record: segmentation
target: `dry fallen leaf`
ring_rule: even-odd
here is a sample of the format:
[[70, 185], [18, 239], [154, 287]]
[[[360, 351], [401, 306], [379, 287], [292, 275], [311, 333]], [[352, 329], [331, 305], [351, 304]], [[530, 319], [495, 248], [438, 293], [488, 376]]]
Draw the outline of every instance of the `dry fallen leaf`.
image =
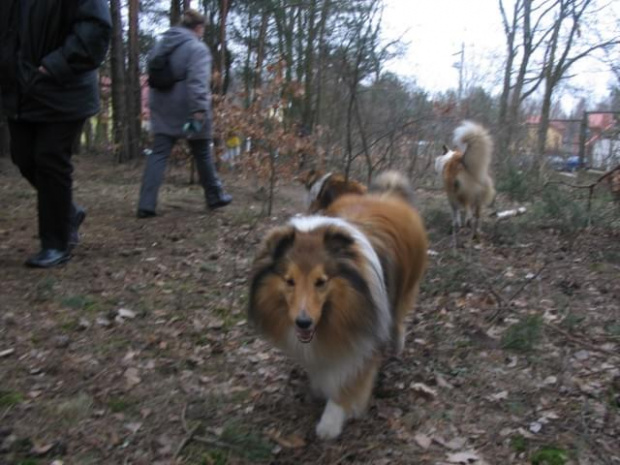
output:
[[125, 428], [134, 434], [142, 427], [142, 423], [140, 422], [134, 422], [130, 423], [126, 423], [124, 426]]
[[541, 431], [542, 427], [542, 424], [539, 422], [532, 422], [529, 426], [529, 430], [533, 433], [537, 433]]
[[508, 391], [501, 391], [501, 392], [494, 394], [491, 395], [486, 398], [490, 400], [491, 401], [496, 401], [503, 400], [508, 398]]
[[118, 316], [122, 318], [134, 319], [136, 317], [136, 313], [134, 311], [124, 308], [122, 308], [118, 310]]
[[414, 437], [415, 442], [423, 449], [425, 450], [429, 448], [432, 442], [431, 438], [423, 434], [416, 434]]
[[480, 461], [480, 457], [473, 451], [464, 451], [466, 452], [461, 452], [449, 454], [447, 459], [449, 463], [462, 464], [474, 464]]
[[418, 394], [431, 400], [435, 399], [437, 396], [437, 392], [433, 389], [426, 385], [422, 383], [411, 383], [410, 388]]
[[0, 352], [0, 358], [2, 358], [10, 355], [14, 353], [15, 351], [15, 349], [11, 348], [12, 349], [8, 349], [1, 351]]
[[433, 436], [433, 440], [444, 447], [451, 450], [458, 450], [462, 448], [466, 444], [467, 440], [464, 438], [458, 437], [453, 439], [447, 442], [443, 437], [439, 436]]
[[33, 455], [39, 456], [43, 456], [50, 452], [55, 445], [54, 443], [51, 443], [43, 445], [34, 444], [30, 452]]
[[131, 367], [126, 370], [124, 374], [126, 382], [128, 388], [132, 388], [133, 387], [141, 382], [141, 378], [139, 377], [139, 373], [138, 369], [134, 367]]
[[306, 446], [306, 442], [304, 438], [299, 435], [294, 433], [286, 436], [282, 436], [281, 432], [275, 430], [271, 430], [266, 434], [279, 445], [284, 448], [291, 449], [301, 448]]

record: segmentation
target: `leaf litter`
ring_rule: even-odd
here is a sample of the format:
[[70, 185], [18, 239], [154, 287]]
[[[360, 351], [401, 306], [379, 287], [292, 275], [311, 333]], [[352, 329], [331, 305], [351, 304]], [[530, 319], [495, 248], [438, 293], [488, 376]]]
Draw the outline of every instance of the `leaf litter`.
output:
[[[616, 269], [605, 265], [619, 239], [594, 231], [579, 236], [569, 249], [562, 238], [547, 230], [527, 230], [510, 245], [495, 239], [492, 220], [483, 224], [484, 238], [478, 247], [453, 252], [444, 232], [429, 224], [432, 251], [417, 310], [409, 316], [407, 346], [401, 358], [384, 362], [369, 410], [362, 419], [349, 421], [339, 442], [321, 444], [313, 434], [323, 405], [309, 394], [307, 375], [255, 334], [245, 321], [248, 276], [252, 252], [267, 230], [301, 209], [303, 193], [297, 185], [282, 183], [277, 186], [275, 218], [247, 218], [247, 206], [261, 211], [250, 182], [234, 174], [224, 179], [237, 199], [225, 212], [206, 213], [199, 190], [185, 185], [186, 170], [171, 166], [171, 183], [161, 192], [162, 215], [147, 223], [135, 219], [126, 199], [133, 197], [140, 174], [139, 168], [105, 166], [80, 158], [75, 169], [88, 186], [75, 192], [91, 211], [83, 227], [83, 240], [70, 264], [43, 277], [18, 265], [32, 244], [34, 200], [18, 196], [19, 177], [12, 173], [0, 187], [2, 197], [15, 206], [7, 223], [30, 232], [7, 236], [10, 272], [3, 284], [3, 303], [13, 316], [1, 328], [0, 369], [6, 375], [0, 388], [0, 460], [25, 461], [59, 441], [67, 447], [52, 459], [59, 463], [173, 463], [174, 458], [196, 465], [205, 456], [214, 463], [342, 463], [343, 457], [354, 463], [427, 464], [527, 463], [556, 449], [584, 464], [620, 457], [620, 406], [619, 338], [610, 333], [619, 316], [620, 283]], [[446, 201], [439, 193], [420, 190], [418, 197], [422, 212]], [[89, 307], [75, 308], [61, 304], [69, 296]], [[520, 453], [513, 450], [514, 437], [524, 438]], [[579, 276], [579, 287], [565, 284]], [[71, 341], [66, 348], [57, 347], [60, 340]], [[109, 189], [111, 174], [117, 184]], [[181, 200], [184, 208], [170, 207]]]

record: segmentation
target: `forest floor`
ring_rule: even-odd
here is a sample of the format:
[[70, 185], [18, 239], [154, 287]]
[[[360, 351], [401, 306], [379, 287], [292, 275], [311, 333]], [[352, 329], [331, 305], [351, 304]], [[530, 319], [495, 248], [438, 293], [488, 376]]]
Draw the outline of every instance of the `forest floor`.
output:
[[[36, 250], [35, 194], [6, 159], [0, 160], [0, 464], [324, 464], [620, 464], [620, 231], [596, 229], [567, 234], [529, 224], [528, 215], [500, 222], [484, 218], [482, 240], [454, 251], [450, 245], [448, 205], [439, 190], [418, 189], [418, 200], [431, 237], [430, 263], [417, 308], [409, 318], [407, 345], [402, 358], [384, 362], [368, 413], [362, 419], [349, 421], [340, 440], [321, 443], [313, 432], [323, 406], [306, 395], [307, 380], [303, 371], [261, 339], [246, 322], [247, 280], [254, 251], [265, 231], [303, 209], [301, 188], [293, 183], [279, 185], [271, 217], [261, 215], [264, 199], [249, 182], [227, 173], [223, 181], [235, 198], [233, 205], [215, 213], [206, 212], [200, 188], [188, 185], [186, 167], [171, 167], [160, 196], [159, 216], [145, 221], [134, 218], [142, 167], [112, 165], [107, 158], [77, 157], [75, 197], [89, 211], [73, 261], [61, 268], [47, 271], [24, 268], [23, 261]], [[500, 199], [500, 208], [512, 206]]]

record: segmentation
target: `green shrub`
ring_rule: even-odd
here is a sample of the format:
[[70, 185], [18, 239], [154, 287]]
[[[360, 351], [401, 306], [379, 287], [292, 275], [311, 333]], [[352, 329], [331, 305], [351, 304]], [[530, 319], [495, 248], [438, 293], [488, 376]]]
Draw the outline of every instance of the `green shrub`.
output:
[[563, 465], [568, 461], [568, 456], [567, 452], [562, 449], [552, 446], [545, 446], [539, 450], [534, 453], [531, 457], [531, 465]]
[[514, 324], [507, 329], [502, 338], [502, 348], [520, 352], [527, 352], [532, 351], [537, 343], [541, 340], [543, 327], [543, 321], [541, 315], [528, 315], [520, 321]]
[[531, 192], [529, 178], [527, 173], [514, 167], [510, 167], [497, 177], [496, 188], [498, 192], [506, 194], [513, 201], [521, 202], [529, 200]]

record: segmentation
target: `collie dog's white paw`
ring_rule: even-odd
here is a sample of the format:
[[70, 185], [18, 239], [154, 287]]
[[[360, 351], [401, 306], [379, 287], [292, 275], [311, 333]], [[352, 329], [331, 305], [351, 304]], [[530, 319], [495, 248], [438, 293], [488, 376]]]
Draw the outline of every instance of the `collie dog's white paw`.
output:
[[337, 438], [341, 433], [346, 419], [346, 413], [340, 406], [331, 400], [329, 400], [318, 424], [316, 428], [316, 433], [319, 438], [326, 440]]
[[405, 348], [406, 336], [404, 329], [399, 331], [398, 331], [396, 335], [396, 339], [394, 342], [394, 356], [398, 358], [399, 357], [401, 356]]

